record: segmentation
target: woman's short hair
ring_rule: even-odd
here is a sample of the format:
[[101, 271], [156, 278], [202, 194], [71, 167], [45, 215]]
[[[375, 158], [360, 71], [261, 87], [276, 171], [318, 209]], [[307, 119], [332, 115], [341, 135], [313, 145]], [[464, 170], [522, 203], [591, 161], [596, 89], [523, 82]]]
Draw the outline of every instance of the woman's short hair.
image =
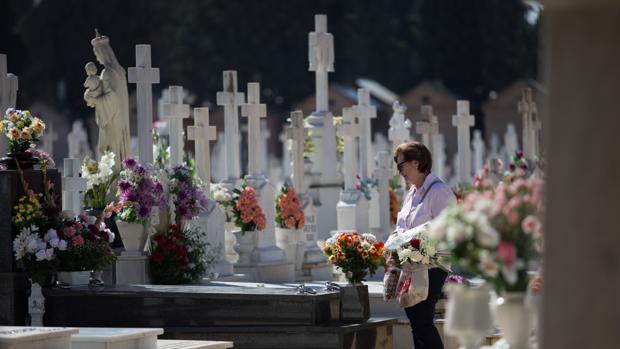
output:
[[422, 172], [427, 174], [431, 172], [432, 166], [432, 156], [430, 150], [423, 144], [419, 142], [408, 142], [400, 144], [395, 150], [394, 153], [394, 160], [397, 164], [397, 159], [400, 154], [404, 155], [403, 156], [404, 160], [409, 161], [415, 160], [419, 162], [418, 171]]

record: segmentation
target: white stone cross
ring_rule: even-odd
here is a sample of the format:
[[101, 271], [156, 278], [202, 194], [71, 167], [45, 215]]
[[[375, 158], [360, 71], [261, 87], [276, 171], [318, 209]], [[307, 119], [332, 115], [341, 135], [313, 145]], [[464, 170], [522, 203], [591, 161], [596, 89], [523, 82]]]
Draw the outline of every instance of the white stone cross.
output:
[[261, 148], [260, 147], [261, 138], [260, 134], [261, 130], [260, 125], [260, 118], [266, 118], [266, 105], [260, 103], [260, 84], [255, 82], [253, 83], [248, 83], [247, 92], [247, 103], [241, 106], [241, 115], [248, 118], [248, 158], [249, 162], [248, 169], [248, 174], [254, 176], [262, 175], [262, 168], [260, 161], [262, 158], [260, 152]]
[[474, 153], [473, 161], [474, 171], [476, 173], [484, 167], [484, 163], [485, 143], [482, 138], [482, 134], [480, 130], [474, 130], [474, 138], [472, 142], [472, 146]]
[[357, 157], [358, 151], [356, 138], [360, 137], [360, 128], [355, 119], [353, 108], [343, 108], [343, 123], [340, 128], [340, 132], [344, 140], [343, 168], [344, 172], [345, 187], [345, 191], [356, 190], [357, 184], [356, 179], [358, 168], [358, 161]]
[[435, 154], [433, 154], [433, 169], [437, 176], [443, 180], [447, 180], [445, 168], [447, 157], [445, 147], [444, 134], [439, 133], [435, 136], [434, 143]]
[[533, 101], [531, 88], [524, 88], [522, 91], [522, 97], [518, 104], [518, 111], [522, 116], [522, 139], [524, 156], [528, 159], [533, 159], [536, 154], [534, 134], [535, 133], [533, 124], [534, 120], [534, 116], [537, 112], [537, 108], [535, 102]]
[[383, 237], [387, 238], [391, 231], [390, 216], [389, 184], [390, 179], [394, 176], [394, 172], [390, 167], [391, 160], [390, 155], [387, 151], [379, 151], [376, 156], [377, 167], [374, 171], [374, 176], [378, 181], [379, 205], [380, 210], [379, 214], [380, 220], [380, 226], [383, 233]]
[[47, 126], [41, 137], [42, 145], [43, 150], [51, 156], [54, 157], [54, 143], [59, 137], [58, 133], [54, 130], [54, 123], [50, 121]]
[[306, 189], [304, 181], [304, 144], [308, 131], [304, 128], [303, 112], [299, 110], [290, 113], [290, 125], [286, 129], [286, 139], [291, 141], [292, 167], [292, 172], [293, 186], [297, 193], [302, 194], [306, 192]]
[[393, 102], [393, 114], [389, 122], [390, 127], [388, 131], [388, 138], [392, 143], [392, 147], [393, 149], [401, 143], [411, 140], [409, 129], [411, 126], [411, 121], [405, 118], [405, 112], [407, 108], [405, 105], [397, 101]]
[[159, 68], [155, 68], [151, 67], [151, 46], [143, 43], [136, 46], [136, 67], [130, 67], [128, 70], [128, 81], [131, 83], [136, 83], [137, 95], [137, 124], [139, 158], [142, 163], [147, 164], [153, 163], [153, 138], [152, 134], [153, 116], [152, 84], [158, 84], [160, 80]]
[[469, 114], [469, 102], [464, 100], [459, 100], [457, 103], [457, 114], [452, 116], [452, 122], [453, 126], [457, 127], [458, 147], [458, 154], [457, 177], [459, 183], [469, 183], [472, 175], [471, 170], [471, 165], [472, 161], [470, 143], [470, 127], [475, 126], [475, 121], [474, 116]]
[[7, 56], [4, 54], [0, 54], [0, 113], [3, 118], [6, 109], [11, 108], [15, 108], [18, 86], [18, 77], [12, 74], [7, 72]]
[[334, 72], [334, 44], [332, 34], [327, 32], [327, 16], [320, 14], [315, 16], [315, 31], [309, 34], [309, 71], [314, 71], [316, 80], [316, 112], [326, 112], [329, 110], [328, 97], [328, 72]]
[[225, 174], [226, 179], [235, 181], [239, 179], [241, 175], [240, 170], [240, 153], [239, 149], [240, 143], [239, 128], [238, 107], [245, 102], [244, 94], [237, 90], [237, 71], [223, 71], [223, 91], [217, 92], [217, 105], [224, 107], [225, 135], [224, 139], [225, 143], [225, 151], [224, 153], [226, 161]]
[[163, 103], [163, 118], [168, 122], [170, 146], [170, 166], [173, 167], [183, 164], [183, 146], [184, 142], [183, 135], [183, 119], [189, 118], [190, 110], [188, 104], [183, 104], [183, 88], [180, 86], [169, 86], [169, 94], [170, 92], [168, 103]]
[[372, 151], [372, 146], [371, 119], [377, 118], [376, 106], [371, 106], [370, 99], [370, 91], [365, 88], [360, 88], [358, 91], [358, 104], [353, 107], [353, 109], [355, 116], [359, 121], [360, 133], [359, 148], [360, 146], [360, 174], [361, 178], [369, 178], [373, 170]]
[[85, 191], [87, 187], [87, 179], [80, 177], [80, 172], [81, 163], [78, 159], [72, 158], [65, 158], [63, 165], [62, 192], [62, 209], [71, 211], [78, 216], [82, 209], [82, 201], [79, 193]]
[[438, 132], [438, 123], [437, 116], [433, 115], [433, 110], [432, 106], [428, 105], [421, 106], [422, 121], [416, 122], [416, 133], [422, 135], [422, 143], [428, 147], [433, 153], [433, 138]]
[[281, 180], [286, 181], [292, 174], [292, 167], [291, 163], [292, 159], [291, 150], [291, 141], [287, 138], [288, 134], [285, 128], [284, 132], [279, 135], [279, 139], [282, 144], [282, 150], [283, 154], [282, 161], [282, 169]]
[[196, 171], [199, 178], [204, 182], [206, 196], [210, 195], [211, 170], [210, 159], [210, 141], [217, 140], [216, 127], [209, 125], [209, 108], [194, 108], [194, 126], [187, 126], [187, 138], [195, 142], [194, 149], [196, 164]]
[[518, 138], [515, 128], [515, 124], [509, 123], [507, 126], [507, 130], [504, 136], [504, 143], [505, 151], [507, 155], [507, 160], [510, 161], [515, 154], [518, 149], [519, 149]]

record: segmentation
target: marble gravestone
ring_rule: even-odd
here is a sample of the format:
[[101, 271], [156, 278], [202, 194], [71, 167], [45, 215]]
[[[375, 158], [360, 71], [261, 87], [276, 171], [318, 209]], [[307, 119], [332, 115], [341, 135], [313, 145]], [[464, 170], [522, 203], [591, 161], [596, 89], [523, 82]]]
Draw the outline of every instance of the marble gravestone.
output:
[[343, 108], [343, 123], [341, 127], [341, 132], [344, 139], [344, 174], [345, 184], [344, 189], [340, 194], [340, 199], [337, 205], [338, 223], [337, 229], [340, 231], [346, 230], [351, 231], [356, 231], [360, 233], [365, 233], [369, 231], [368, 208], [368, 202], [361, 192], [357, 187], [356, 181], [358, 165], [358, 150], [356, 138], [360, 135], [359, 124], [356, 123], [352, 108]]
[[[8, 72], [7, 67], [7, 56], [4, 54], [0, 54], [0, 117], [4, 117], [6, 109], [16, 107], [16, 102], [18, 87], [18, 77]], [[0, 137], [0, 154], [6, 153], [8, 143], [5, 137]]]
[[260, 102], [260, 83], [248, 83], [247, 102], [241, 106], [242, 117], [248, 117], [248, 138], [249, 172], [245, 177], [247, 184], [255, 189], [259, 204], [262, 209], [266, 219], [266, 226], [264, 230], [258, 232], [256, 236], [255, 247], [252, 253], [252, 263], [244, 265], [238, 262], [234, 269], [241, 273], [249, 275], [252, 280], [267, 282], [292, 282], [294, 278], [294, 264], [285, 262], [283, 250], [276, 246], [275, 239], [275, 207], [274, 203], [275, 197], [274, 188], [262, 171], [260, 148], [258, 145], [260, 141], [260, 119], [266, 117], [266, 105]]
[[[12, 248], [13, 240], [18, 233], [12, 225], [12, 213], [13, 207], [20, 197], [25, 195], [20, 180], [19, 172], [15, 170], [0, 171], [0, 197], [4, 198], [0, 202], [0, 325], [23, 325], [27, 323], [28, 312], [27, 297], [28, 283], [26, 274], [15, 261]], [[43, 173], [39, 170], [24, 170], [23, 175], [30, 188], [36, 193], [43, 193]], [[59, 172], [55, 169], [47, 169], [47, 177], [54, 185], [56, 192], [62, 192], [62, 184]], [[57, 207], [61, 207], [60, 196], [55, 203]]]
[[[200, 212], [196, 218], [188, 222], [192, 227], [206, 231], [206, 240], [211, 246], [210, 248], [220, 251], [214, 263], [210, 268], [214, 274], [211, 276], [229, 276], [233, 274], [233, 266], [225, 257], [225, 238], [224, 233], [225, 215], [217, 203], [210, 200], [209, 205], [205, 210]], [[196, 171], [198, 178], [203, 182], [205, 194], [208, 198], [210, 194], [211, 172], [210, 142], [216, 140], [216, 130], [215, 126], [210, 126], [209, 121], [209, 108], [194, 108], [194, 125], [187, 128], [188, 139], [195, 141], [195, 151]]]
[[310, 188], [310, 193], [317, 208], [318, 216], [322, 217], [317, 222], [320, 238], [325, 239], [329, 237], [329, 232], [337, 226], [337, 214], [333, 208], [337, 205], [341, 181], [337, 168], [338, 159], [337, 154], [335, 129], [333, 125], [333, 116], [329, 109], [328, 82], [328, 72], [334, 72], [335, 53], [334, 48], [334, 38], [327, 28], [327, 16], [319, 13], [315, 18], [315, 30], [308, 35], [308, 48], [309, 70], [315, 73], [315, 84], [316, 104], [315, 111], [305, 119], [313, 141], [316, 150], [309, 156], [319, 181]]

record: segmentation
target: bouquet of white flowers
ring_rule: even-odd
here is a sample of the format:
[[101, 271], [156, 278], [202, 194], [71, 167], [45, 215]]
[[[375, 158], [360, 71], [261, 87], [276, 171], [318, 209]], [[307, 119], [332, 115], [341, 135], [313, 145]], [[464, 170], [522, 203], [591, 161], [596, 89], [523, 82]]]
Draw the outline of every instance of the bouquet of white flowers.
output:
[[85, 207], [95, 209], [104, 209], [108, 203], [106, 200], [110, 189], [116, 178], [116, 174], [114, 173], [115, 159], [115, 154], [111, 152], [107, 151], [101, 158], [99, 162], [89, 158], [86, 158], [83, 163], [81, 169], [82, 175], [87, 181], [87, 189], [84, 195], [84, 203]]

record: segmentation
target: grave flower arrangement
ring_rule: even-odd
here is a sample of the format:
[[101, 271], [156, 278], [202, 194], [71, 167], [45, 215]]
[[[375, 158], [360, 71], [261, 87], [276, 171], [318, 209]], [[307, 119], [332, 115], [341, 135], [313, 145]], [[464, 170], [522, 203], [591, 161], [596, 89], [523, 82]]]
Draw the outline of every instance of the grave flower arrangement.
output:
[[482, 277], [493, 284], [498, 292], [525, 292], [528, 282], [528, 270], [533, 270], [542, 250], [542, 225], [539, 217], [542, 213], [541, 194], [543, 184], [542, 180], [531, 178], [515, 178], [508, 176], [496, 188], [467, 194], [460, 205], [452, 205], [441, 213], [429, 227], [429, 236], [439, 241], [439, 248], [451, 250], [451, 262], [464, 272]]
[[168, 170], [168, 183], [169, 201], [175, 217], [176, 224], [180, 226], [180, 219], [190, 220], [198, 214], [200, 210], [204, 210], [208, 208], [209, 200], [204, 194], [199, 181], [192, 174], [191, 169], [186, 166], [180, 165]]
[[197, 229], [180, 228], [176, 224], [172, 224], [167, 231], [157, 233], [152, 237], [151, 242], [150, 270], [153, 283], [170, 285], [175, 284], [182, 284], [194, 282], [200, 279], [206, 272], [209, 264], [216, 260], [219, 252], [210, 248], [208, 243], [203, 242], [204, 233]]
[[8, 149], [8, 153], [18, 153], [25, 152], [34, 147], [34, 143], [38, 141], [44, 131], [46, 126], [44, 122], [37, 117], [35, 117], [27, 110], [19, 110], [11, 108], [6, 110], [3, 120], [0, 123], [0, 132], [5, 133], [9, 140]]
[[107, 201], [107, 197], [112, 187], [116, 180], [117, 176], [114, 172], [115, 160], [115, 154], [107, 150], [102, 156], [100, 162], [89, 158], [85, 158], [82, 164], [81, 169], [82, 177], [87, 179], [87, 189], [84, 193], [84, 206], [93, 209], [104, 209], [108, 203]]
[[230, 204], [231, 204], [233, 213], [233, 220], [236, 226], [240, 228], [242, 233], [256, 230], [260, 231], [265, 229], [266, 225], [266, 218], [258, 202], [256, 195], [256, 191], [251, 187], [244, 184], [241, 189], [233, 189], [233, 193]]
[[275, 221], [278, 227], [288, 229], [303, 229], [305, 222], [305, 217], [301, 207], [301, 202], [297, 196], [293, 187], [283, 186], [276, 200], [276, 214]]
[[226, 222], [232, 222], [234, 215], [234, 202], [233, 198], [234, 192], [227, 187], [219, 183], [211, 185], [211, 198], [218, 203], [224, 212], [226, 217]]
[[327, 256], [329, 262], [339, 268], [343, 271], [348, 282], [352, 284], [358, 284], [362, 282], [368, 273], [372, 276], [376, 271], [378, 267], [385, 264], [385, 259], [383, 255], [384, 249], [383, 243], [379, 241], [371, 234], [365, 234], [361, 235], [354, 232], [346, 233], [344, 232], [335, 234], [324, 243], [323, 251]]
[[130, 223], [145, 223], [148, 219], [152, 208], [157, 207], [164, 210], [165, 206], [164, 188], [161, 183], [157, 178], [150, 174], [144, 166], [138, 163], [135, 159], [130, 157], [124, 160], [122, 165], [123, 169], [120, 173], [120, 178], [117, 182], [117, 196], [119, 200], [114, 209], [120, 220]]

